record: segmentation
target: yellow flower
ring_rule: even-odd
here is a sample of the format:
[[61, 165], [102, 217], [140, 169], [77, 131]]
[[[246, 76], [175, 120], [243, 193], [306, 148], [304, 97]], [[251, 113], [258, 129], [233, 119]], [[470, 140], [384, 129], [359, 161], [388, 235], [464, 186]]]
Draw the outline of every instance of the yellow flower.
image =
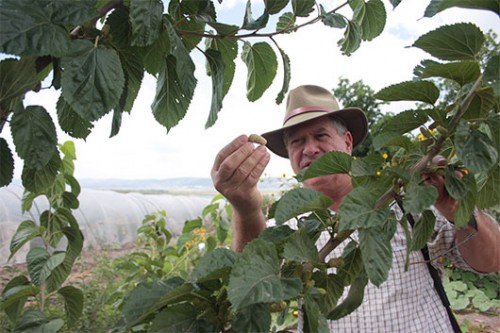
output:
[[355, 160], [358, 158], [356, 156], [352, 156], [352, 159]]
[[382, 155], [384, 159], [387, 159], [389, 157], [387, 153], [385, 153]]
[[379, 176], [383, 173], [381, 171], [377, 171], [376, 174], [378, 176]]
[[282, 173], [282, 178], [286, 178], [286, 173]]
[[469, 173], [468, 169], [464, 168], [463, 167], [460, 171], [465, 175], [467, 175]]
[[185, 245], [187, 248], [191, 247], [192, 244], [188, 241], [186, 243], [185, 241]]
[[423, 141], [425, 138], [423, 134], [419, 134], [417, 137], [418, 141]]

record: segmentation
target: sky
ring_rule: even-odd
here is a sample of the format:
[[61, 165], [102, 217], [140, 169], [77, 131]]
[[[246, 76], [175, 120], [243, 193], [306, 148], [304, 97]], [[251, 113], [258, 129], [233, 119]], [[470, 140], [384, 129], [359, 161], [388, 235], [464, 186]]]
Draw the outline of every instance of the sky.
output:
[[[153, 101], [156, 83], [154, 77], [147, 75], [143, 80], [140, 91], [130, 115], [124, 114], [120, 131], [117, 136], [110, 138], [112, 112], [95, 123], [93, 131], [85, 140], [72, 138], [59, 130], [57, 139], [60, 143], [70, 140], [75, 143], [76, 149], [75, 175], [77, 179], [157, 179], [183, 177], [209, 177], [214, 159], [219, 150], [240, 134], [262, 133], [281, 127], [286, 103], [277, 105], [275, 100], [283, 81], [282, 65], [278, 57], [278, 72], [271, 86], [257, 102], [249, 102], [246, 96], [246, 82], [247, 68], [238, 55], [234, 82], [225, 98], [216, 124], [207, 130], [204, 126], [209, 113], [211, 100], [211, 82], [205, 73], [205, 63], [198, 53], [195, 58], [198, 83], [189, 109], [184, 119], [169, 132], [154, 119], [150, 106]], [[473, 22], [485, 32], [491, 29], [500, 34], [500, 18], [491, 12], [475, 10], [452, 9], [442, 12], [431, 18], [422, 18], [428, 1], [416, 0], [404, 0], [393, 10], [389, 2], [384, 0], [388, 16], [385, 30], [382, 35], [370, 42], [364, 42], [354, 54], [348, 57], [341, 54], [337, 42], [343, 35], [343, 30], [330, 28], [320, 23], [302, 28], [298, 32], [276, 37], [276, 41], [288, 55], [291, 61], [292, 74], [290, 88], [303, 84], [316, 84], [332, 90], [338, 82], [339, 77], [348, 78], [351, 82], [362, 81], [376, 91], [390, 85], [411, 79], [413, 69], [422, 59], [429, 58], [424, 51], [409, 46], [421, 35], [442, 25], [458, 22]], [[51, 89], [43, 89], [38, 93], [27, 93], [25, 105], [43, 105], [56, 122], [56, 102], [60, 92]], [[242, 21], [246, 0], [224, 0], [221, 5], [215, 1], [219, 19], [224, 22], [231, 20], [237, 24]], [[292, 173], [288, 160], [273, 155], [264, 176], [290, 177]], [[385, 106], [383, 110], [396, 113], [405, 109], [406, 105], [402, 101]], [[15, 178], [19, 179], [22, 169], [22, 161], [15, 156]], [[338, 1], [320, 1], [327, 10], [339, 4]], [[2, 134], [13, 150], [12, 141], [7, 127]], [[261, 11], [257, 5], [253, 11], [255, 17], [260, 15]], [[264, 1], [253, 1], [256, 5]]]

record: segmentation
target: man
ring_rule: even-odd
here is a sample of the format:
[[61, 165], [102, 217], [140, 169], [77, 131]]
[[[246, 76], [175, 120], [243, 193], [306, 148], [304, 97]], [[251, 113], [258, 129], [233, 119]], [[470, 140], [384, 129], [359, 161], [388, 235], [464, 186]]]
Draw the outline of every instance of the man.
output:
[[[409, 261], [415, 263], [408, 272], [404, 271], [406, 246], [403, 231], [398, 229], [391, 243], [394, 254], [392, 267], [387, 280], [378, 288], [370, 284], [366, 288], [363, 304], [349, 316], [329, 323], [331, 332], [452, 332], [453, 329], [445, 309], [437, 293], [421, 252], [413, 252]], [[284, 123], [280, 129], [262, 135], [268, 140], [267, 148], [278, 155], [289, 159], [294, 172], [299, 172], [328, 151], [340, 151], [350, 154], [355, 146], [364, 140], [368, 129], [366, 117], [361, 109], [353, 108], [339, 109], [338, 103], [329, 91], [317, 86], [308, 85], [295, 88], [289, 92]], [[263, 144], [255, 148], [245, 134], [235, 139], [220, 151], [215, 160], [211, 173], [215, 188], [226, 197], [233, 207], [233, 248], [240, 252], [248, 242], [257, 237], [266, 227], [266, 219], [261, 210], [262, 196], [256, 185], [270, 159], [270, 154]], [[476, 210], [474, 223], [456, 231], [452, 223], [458, 203], [446, 193], [443, 177], [433, 174], [427, 176], [426, 183], [437, 187], [439, 195], [434, 206], [436, 213], [436, 226], [432, 241], [428, 244], [431, 259], [444, 255], [459, 267], [478, 272], [500, 272], [500, 232], [497, 223], [484, 213]], [[351, 177], [346, 174], [336, 174], [305, 180], [304, 186], [321, 192], [334, 200], [330, 210], [337, 211], [352, 188]], [[320, 248], [326, 241], [327, 237], [321, 237], [317, 244]], [[438, 164], [447, 163], [443, 158], [437, 158], [433, 161]]]

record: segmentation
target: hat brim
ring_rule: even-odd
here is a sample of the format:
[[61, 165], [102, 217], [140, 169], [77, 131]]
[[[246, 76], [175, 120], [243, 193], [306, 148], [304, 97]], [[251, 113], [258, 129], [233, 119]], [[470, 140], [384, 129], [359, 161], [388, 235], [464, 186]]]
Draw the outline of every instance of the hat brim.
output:
[[368, 124], [366, 116], [362, 110], [358, 108], [346, 108], [344, 109], [327, 112], [310, 117], [305, 120], [288, 126], [284, 126], [279, 129], [261, 134], [267, 141], [266, 146], [275, 154], [284, 158], [289, 158], [287, 150], [284, 141], [284, 130], [306, 123], [311, 120], [323, 117], [328, 117], [340, 119], [343, 121], [353, 138], [353, 148], [362, 143], [368, 134]]

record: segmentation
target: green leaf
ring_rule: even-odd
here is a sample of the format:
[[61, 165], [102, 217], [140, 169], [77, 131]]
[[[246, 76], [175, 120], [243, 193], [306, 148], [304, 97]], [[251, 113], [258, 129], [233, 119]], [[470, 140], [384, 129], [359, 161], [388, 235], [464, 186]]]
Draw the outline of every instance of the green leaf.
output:
[[156, 280], [139, 284], [129, 295], [123, 307], [121, 323], [118, 328], [131, 328], [139, 323], [150, 315], [155, 313], [166, 305], [174, 304], [178, 298], [191, 292], [192, 288], [192, 284], [185, 284], [181, 278], [175, 277], [165, 281]]
[[3, 156], [0, 160], [0, 187], [7, 186], [12, 182], [14, 171], [14, 161], [12, 153], [5, 139], [0, 137], [0, 156]]
[[14, 329], [15, 332], [33, 332], [54, 333], [58, 332], [64, 324], [63, 320], [59, 318], [49, 320], [44, 313], [38, 310], [28, 309], [23, 315], [21, 319], [16, 322]]
[[456, 200], [463, 198], [467, 193], [468, 189], [466, 185], [462, 180], [462, 179], [457, 176], [455, 172], [455, 168], [452, 166], [448, 166], [445, 171], [445, 186], [446, 190], [450, 196]]
[[62, 96], [60, 96], [56, 105], [59, 127], [66, 133], [74, 138], [79, 138], [86, 139], [94, 126], [91, 122], [83, 118], [70, 106]]
[[500, 184], [500, 165], [495, 165], [490, 171], [487, 179], [484, 183], [484, 186], [479, 190], [477, 201], [477, 205], [479, 209], [483, 209], [495, 206], [500, 202], [500, 187], [497, 185]]
[[72, 47], [75, 55], [63, 58], [62, 65], [65, 69], [61, 76], [62, 88], [62, 94], [65, 99], [78, 114], [84, 119], [91, 121], [97, 120], [103, 116], [116, 106], [122, 93], [124, 85], [124, 75], [120, 59], [115, 50], [99, 47], [95, 47], [90, 41], [84, 40], [75, 40]]
[[152, 322], [148, 332], [155, 333], [175, 333], [200, 332], [205, 330], [203, 329], [209, 329], [206, 322], [197, 319], [198, 313], [195, 307], [188, 303], [181, 303], [165, 308], [158, 314], [157, 314]]
[[413, 81], [407, 81], [384, 88], [375, 94], [375, 98], [386, 101], [419, 101], [430, 104], [434, 104], [439, 97], [440, 90], [432, 82], [419, 80], [415, 80]]
[[500, 95], [500, 55], [493, 55], [488, 61], [484, 70], [483, 75], [483, 80], [488, 84], [494, 89], [496, 95]]
[[42, 192], [51, 186], [54, 182], [58, 173], [59, 169], [61, 165], [61, 159], [57, 150], [52, 156], [50, 160], [43, 168], [38, 170], [34, 168], [31, 168], [25, 165], [23, 168], [22, 175], [21, 174], [22, 185], [28, 190], [33, 192], [38, 193]]
[[339, 270], [337, 274], [340, 280], [343, 281], [343, 285], [347, 286], [353, 282], [356, 277], [363, 269], [363, 263], [361, 251], [358, 247], [353, 247], [355, 242], [351, 241], [346, 247], [342, 255], [343, 260], [344, 258], [344, 264]]
[[392, 265], [392, 249], [390, 241], [391, 241], [392, 235], [387, 235], [383, 226], [378, 225], [373, 227], [359, 230], [359, 234], [360, 248], [365, 270], [371, 283], [378, 287], [385, 281], [387, 281], [388, 273]]
[[36, 296], [38, 292], [38, 288], [32, 285], [28, 279], [24, 275], [20, 275], [11, 279], [4, 287], [2, 291], [0, 305], [0, 310], [3, 310], [8, 317], [12, 322], [16, 322], [22, 312], [24, 308], [25, 303], [28, 297], [32, 297]]
[[258, 100], [269, 87], [274, 79], [276, 75], [278, 65], [276, 55], [270, 45], [265, 42], [259, 42], [252, 45], [246, 41], [243, 46], [241, 57], [248, 69], [246, 87], [248, 100], [252, 102]]
[[337, 42], [343, 54], [349, 56], [359, 48], [361, 44], [362, 31], [361, 28], [357, 22], [348, 20], [346, 29], [344, 33], [344, 37]]
[[240, 309], [237, 313], [232, 322], [232, 330], [235, 332], [247, 333], [262, 332], [269, 332], [271, 326], [272, 320], [271, 313], [269, 308], [269, 304], [259, 303], [261, 304], [256, 304]]
[[132, 36], [131, 45], [136, 46], [147, 46], [153, 44], [158, 37], [159, 37], [162, 25], [163, 15], [163, 3], [156, 0], [132, 0], [130, 3], [130, 21], [132, 29]]
[[311, 189], [303, 188], [297, 188], [289, 191], [281, 197], [276, 207], [275, 215], [274, 217], [278, 225], [283, 223], [301, 214], [318, 209], [327, 209], [331, 204], [331, 199], [321, 193]]
[[217, 22], [207, 22], [208, 26], [209, 25], [216, 30], [219, 35], [224, 36], [232, 36], [236, 34], [239, 30], [239, 27], [236, 25], [225, 24]]
[[225, 97], [230, 87], [231, 87], [235, 72], [235, 65], [234, 61], [238, 54], [238, 45], [236, 40], [230, 39], [213, 39], [207, 42], [207, 47], [219, 51], [222, 57], [224, 64], [224, 74], [223, 93]]
[[253, 17], [251, 6], [251, 0], [247, 1], [247, 2], [244, 19], [242, 24], [241, 29], [250, 30], [258, 30], [263, 28], [266, 27], [269, 18], [269, 14], [265, 11], [259, 18], [255, 19]]
[[444, 60], [475, 60], [476, 57], [484, 42], [484, 35], [478, 27], [471, 23], [458, 23], [456, 24], [442, 26], [419, 37], [412, 46], [420, 48], [435, 57]]
[[246, 245], [242, 254], [233, 267], [228, 287], [228, 297], [234, 309], [238, 310], [251, 305], [261, 303], [268, 303], [285, 299], [290, 299], [297, 296], [302, 289], [302, 284], [299, 278], [280, 278], [280, 267], [276, 249], [272, 243], [259, 239], [255, 239]]
[[158, 122], [166, 127], [168, 131], [175, 126], [185, 115], [192, 99], [197, 82], [194, 74], [195, 66], [185, 47], [169, 21], [165, 20], [165, 25], [168, 32], [171, 45], [171, 54], [166, 59], [157, 81], [156, 95], [152, 107], [155, 118]]
[[346, 18], [342, 15], [334, 12], [332, 13], [327, 13], [324, 9], [323, 5], [320, 4], [320, 9], [322, 17], [323, 15], [322, 22], [326, 25], [335, 28], [344, 28], [347, 26], [347, 22]]
[[388, 208], [382, 208], [374, 209], [377, 198], [366, 189], [362, 187], [357, 187], [345, 198], [339, 210], [340, 219], [339, 230], [346, 230], [362, 228], [368, 228], [383, 224], [387, 221], [389, 214]]
[[407, 213], [412, 214], [418, 214], [433, 205], [436, 200], [438, 196], [437, 189], [433, 186], [423, 185], [419, 185], [416, 181], [412, 181], [408, 184], [403, 201], [403, 205]]
[[305, 17], [309, 16], [310, 13], [314, 11], [315, 1], [313, 0], [292, 0], [292, 6], [294, 15], [298, 17]]
[[73, 327], [81, 316], [83, 311], [84, 301], [84, 295], [81, 289], [71, 286], [65, 286], [57, 291], [64, 299], [65, 310], [66, 314], [66, 322], [69, 327]]
[[424, 68], [422, 73], [420, 77], [422, 78], [435, 77], [439, 77], [452, 80], [456, 82], [461, 86], [463, 86], [468, 83], [477, 80], [481, 74], [480, 64], [476, 61], [472, 61], [465, 61], [442, 64], [437, 64], [428, 66]]
[[347, 296], [338, 306], [327, 315], [327, 319], [332, 320], [337, 320], [351, 313], [360, 306], [363, 300], [364, 296], [364, 289], [368, 282], [368, 280], [365, 272], [361, 272], [354, 280], [351, 285]]
[[304, 305], [303, 309], [304, 313], [304, 317], [303, 321], [304, 323], [303, 332], [311, 332], [326, 333], [330, 332], [328, 324], [323, 312], [318, 303], [315, 296], [316, 296], [315, 289], [309, 288], [305, 296], [304, 301]]
[[461, 227], [467, 225], [475, 209], [478, 195], [477, 190], [477, 186], [474, 174], [470, 173], [463, 176], [463, 181], [468, 189], [467, 194], [459, 202], [458, 208], [455, 214], [455, 227]]
[[412, 232], [412, 238], [410, 249], [413, 251], [417, 251], [423, 248], [427, 243], [429, 241], [434, 229], [436, 218], [435, 214], [429, 210], [425, 210], [420, 218], [413, 227]]
[[218, 112], [220, 111], [222, 107], [225, 64], [220, 52], [216, 50], [209, 49], [204, 52], [210, 69], [210, 75], [212, 79], [212, 99], [209, 117], [205, 125], [206, 129], [214, 125], [217, 119]]
[[424, 13], [424, 17], [432, 17], [438, 13], [449, 8], [454, 7], [489, 10], [499, 15], [499, 6], [498, 1], [484, 0], [431, 0]]
[[289, 33], [293, 31], [295, 31], [296, 23], [296, 17], [290, 12], [286, 12], [280, 16], [276, 25], [276, 31]]
[[24, 110], [15, 112], [12, 117], [11, 122], [11, 127], [13, 139], [18, 154], [24, 161], [25, 167], [33, 168], [39, 170], [46, 166], [57, 150], [57, 135], [55, 127], [49, 114], [42, 106], [29, 106]]
[[289, 0], [266, 0], [265, 3], [265, 11], [269, 14], [271, 15], [279, 13], [280, 11], [286, 7], [289, 2]]
[[3, 0], [0, 4], [0, 39], [0, 52], [22, 56], [33, 55], [43, 56], [46, 55], [52, 55], [58, 57], [63, 56], [69, 48], [70, 44], [69, 34], [63, 26], [54, 21], [54, 8], [57, 6], [48, 6], [41, 1], [33, 2], [12, 0]]
[[307, 168], [303, 174], [301, 181], [312, 178], [325, 175], [334, 174], [347, 174], [350, 172], [352, 159], [351, 155], [343, 152], [337, 151], [332, 151], [326, 153], [316, 160]]
[[[385, 132], [385, 125], [384, 127], [383, 132], [374, 136], [372, 140], [372, 144], [375, 150], [378, 151], [388, 146], [395, 146], [404, 148], [406, 150], [410, 150], [412, 146], [411, 140], [406, 136], [402, 135], [403, 133], [394, 132], [390, 131]], [[355, 168], [355, 163], [353, 161], [352, 172], [356, 176], [354, 166]], [[397, 125], [403, 125], [400, 127], [405, 127], [404, 124], [400, 124]], [[415, 126], [410, 124], [409, 123], [410, 127]]]
[[36, 57], [25, 57], [18, 60], [16, 59], [5, 59], [0, 62], [0, 106], [7, 111], [11, 111], [11, 101], [17, 98], [23, 97], [25, 93], [35, 88], [39, 81], [36, 74], [35, 65]]
[[319, 263], [319, 254], [314, 241], [308, 234], [308, 229], [302, 228], [290, 236], [284, 246], [284, 251], [283, 255], [285, 259], [302, 263], [310, 262], [311, 263]]
[[360, 24], [362, 31], [362, 39], [366, 41], [370, 41], [381, 34], [384, 29], [386, 21], [387, 15], [384, 4], [381, 0], [370, 0], [366, 2], [364, 11], [364, 15]]
[[462, 120], [457, 127], [455, 138], [455, 143], [458, 157], [464, 164], [467, 169], [474, 173], [487, 172], [498, 160], [498, 152], [493, 145], [490, 138], [484, 133], [476, 129], [470, 127], [468, 123]]
[[276, 100], [276, 104], [281, 104], [285, 96], [285, 95], [289, 88], [289, 86], [291, 79], [291, 69], [290, 60], [287, 54], [282, 49], [278, 47], [278, 49], [282, 58], [283, 62], [283, 66], [284, 74], [283, 84], [281, 89], [277, 96]]
[[33, 239], [40, 236], [40, 227], [36, 225], [32, 220], [27, 220], [20, 223], [17, 229], [15, 234], [12, 236], [10, 244], [10, 255], [8, 260], [10, 260], [12, 257], [24, 244]]
[[478, 119], [486, 118], [491, 111], [496, 112], [497, 104], [497, 96], [495, 93], [493, 88], [489, 87], [484, 87], [476, 90], [473, 98], [468, 108], [461, 119], [465, 119], [475, 121]]
[[208, 280], [221, 278], [225, 279], [229, 276], [230, 270], [239, 256], [239, 254], [228, 249], [222, 248], [217, 248], [212, 251], [202, 256], [191, 274], [192, 281], [202, 282]]

